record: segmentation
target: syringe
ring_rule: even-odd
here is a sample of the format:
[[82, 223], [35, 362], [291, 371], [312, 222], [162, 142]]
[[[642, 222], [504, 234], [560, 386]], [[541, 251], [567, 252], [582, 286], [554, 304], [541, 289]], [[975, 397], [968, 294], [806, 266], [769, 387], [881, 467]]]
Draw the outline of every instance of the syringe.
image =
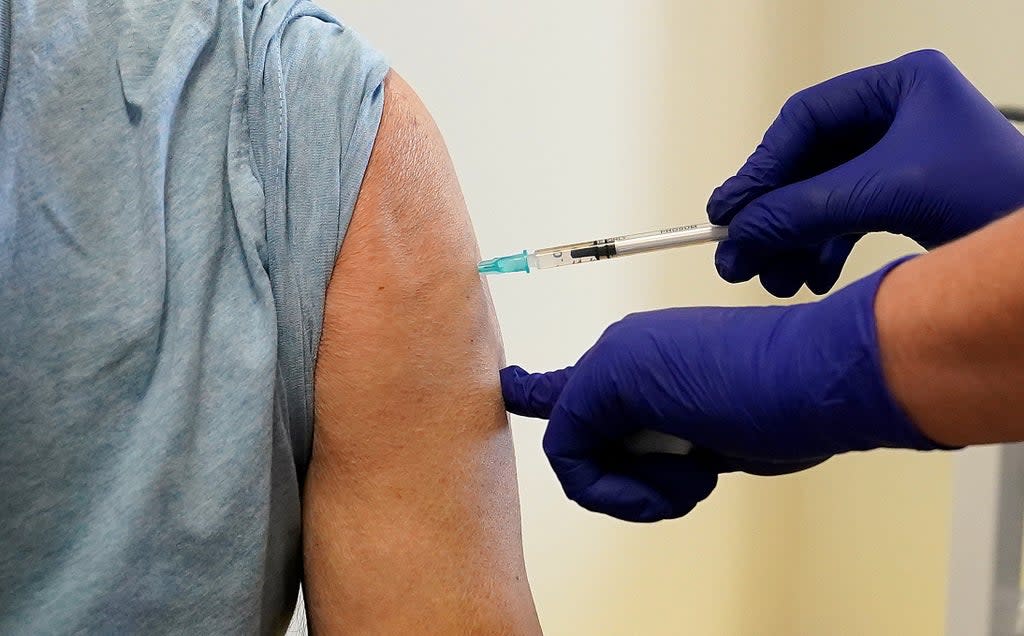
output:
[[478, 272], [485, 274], [508, 273], [558, 267], [655, 251], [724, 240], [728, 235], [728, 227], [709, 224], [699, 224], [675, 227], [654, 231], [545, 248], [482, 261], [478, 266]]

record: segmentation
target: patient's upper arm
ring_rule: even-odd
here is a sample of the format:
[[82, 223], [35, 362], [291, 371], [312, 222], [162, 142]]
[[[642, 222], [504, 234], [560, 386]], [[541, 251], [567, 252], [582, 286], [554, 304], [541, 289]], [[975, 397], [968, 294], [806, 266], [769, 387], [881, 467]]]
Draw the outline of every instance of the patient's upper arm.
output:
[[311, 625], [318, 632], [443, 633], [533, 633], [539, 631], [522, 559], [519, 510], [512, 445], [496, 373], [502, 362], [501, 343], [487, 289], [474, 268], [479, 257], [460, 189], [441, 137], [428, 113], [407, 85], [392, 73], [386, 81], [383, 118], [349, 230], [330, 282], [316, 373], [316, 423], [303, 512], [305, 585]]

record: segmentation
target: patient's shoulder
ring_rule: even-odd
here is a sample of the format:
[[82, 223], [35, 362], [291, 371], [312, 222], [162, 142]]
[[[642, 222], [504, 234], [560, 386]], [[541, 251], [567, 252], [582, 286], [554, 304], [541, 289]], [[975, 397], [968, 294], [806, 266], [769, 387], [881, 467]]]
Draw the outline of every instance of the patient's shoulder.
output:
[[400, 78], [392, 74], [386, 82], [384, 113], [350, 228], [331, 278], [316, 374], [316, 429], [303, 511], [308, 599], [314, 627], [323, 630], [338, 627], [388, 633], [421, 632], [426, 624], [436, 633], [537, 633], [538, 627], [523, 566], [513, 452], [498, 381], [503, 352], [487, 288], [475, 268], [479, 257], [463, 198], [441, 137], [422, 104]]
[[[457, 370], [479, 376], [481, 359], [494, 366], [502, 355], [488, 290], [476, 270], [479, 252], [455, 172], [438, 128], [415, 93], [397, 74], [391, 73], [386, 81], [386, 104], [369, 166], [364, 177], [356, 209], [328, 288], [324, 327], [317, 370], [318, 392], [332, 376], [348, 372], [354, 366], [341, 361], [359, 356], [376, 362], [361, 377], [388, 372], [387, 361], [400, 361], [408, 391], [440, 372]], [[323, 408], [332, 398], [322, 394], [318, 407]]]

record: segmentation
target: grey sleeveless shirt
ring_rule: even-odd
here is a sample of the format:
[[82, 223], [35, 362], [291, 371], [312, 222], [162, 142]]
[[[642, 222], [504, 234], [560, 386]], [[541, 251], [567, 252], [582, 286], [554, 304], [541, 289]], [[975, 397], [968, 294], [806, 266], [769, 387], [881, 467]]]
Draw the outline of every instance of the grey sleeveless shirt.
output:
[[386, 63], [355, 34], [312, 3], [279, 0], [0, 0], [0, 633], [278, 633], [287, 623], [300, 579], [300, 493], [312, 437], [312, 373], [322, 320], [325, 289], [356, 199], [381, 116]]

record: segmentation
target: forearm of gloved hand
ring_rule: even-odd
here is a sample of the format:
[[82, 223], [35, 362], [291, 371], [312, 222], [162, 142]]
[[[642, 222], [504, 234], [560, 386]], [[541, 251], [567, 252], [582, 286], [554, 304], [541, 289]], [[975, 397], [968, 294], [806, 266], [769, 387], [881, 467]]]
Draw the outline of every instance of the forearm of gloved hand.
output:
[[875, 305], [883, 370], [891, 392], [926, 436], [948, 446], [1024, 440], [1024, 220], [1024, 211], [1020, 211], [966, 237], [906, 263], [890, 273], [879, 289]]

